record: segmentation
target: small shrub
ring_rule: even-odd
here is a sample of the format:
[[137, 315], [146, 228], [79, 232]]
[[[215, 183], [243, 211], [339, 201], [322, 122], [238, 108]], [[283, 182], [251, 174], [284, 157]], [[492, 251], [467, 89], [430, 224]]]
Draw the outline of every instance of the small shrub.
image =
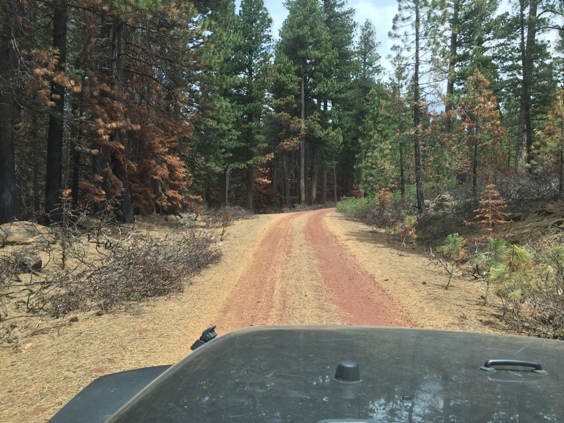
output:
[[396, 201], [394, 197], [393, 193], [384, 188], [379, 193], [377, 197], [357, 198], [343, 198], [337, 205], [337, 211], [342, 213], [351, 218], [357, 219], [369, 225], [381, 228], [385, 228], [390, 227], [392, 223], [403, 221], [404, 203], [401, 199]]
[[457, 234], [451, 234], [447, 236], [443, 245], [436, 250], [441, 253], [444, 259], [435, 258], [438, 263], [446, 270], [449, 276], [448, 280], [444, 288], [448, 290], [456, 269], [456, 265], [467, 257], [467, 253], [464, 247], [466, 240]]
[[475, 211], [475, 224], [481, 227], [482, 235], [482, 239], [486, 240], [494, 236], [499, 235], [499, 228], [500, 226], [508, 223], [507, 217], [510, 215], [505, 211], [507, 207], [503, 199], [497, 190], [494, 184], [488, 184], [486, 188], [481, 195], [479, 206]]
[[431, 245], [438, 245], [450, 234], [456, 233], [467, 238], [471, 235], [473, 228], [465, 224], [464, 222], [473, 218], [473, 213], [470, 201], [460, 201], [448, 209], [437, 212], [433, 212], [425, 213], [418, 217], [417, 226], [416, 226], [419, 236], [419, 240], [422, 244]]
[[484, 296], [484, 305], [488, 304], [487, 303], [490, 287], [490, 280], [489, 273], [491, 269], [502, 265], [507, 253], [512, 246], [503, 238], [494, 237], [487, 240], [485, 247], [485, 251], [474, 256], [474, 263], [476, 268], [475, 275], [486, 275], [486, 288]]
[[377, 209], [380, 210], [384, 211], [390, 209], [392, 205], [393, 195], [390, 191], [385, 188], [382, 188], [378, 194], [378, 202]]
[[253, 213], [241, 207], [235, 206], [228, 206], [213, 210], [200, 211], [200, 215], [208, 227], [215, 228], [225, 228], [231, 225], [235, 221], [249, 218], [253, 216]]
[[344, 197], [338, 202], [336, 207], [337, 211], [341, 213], [350, 218], [363, 220], [372, 214], [377, 205], [377, 200], [373, 197], [360, 198]]
[[528, 309], [525, 317], [528, 329], [538, 336], [559, 339], [564, 339], [564, 247], [558, 243], [550, 245], [535, 245], [531, 246], [533, 258], [536, 264], [535, 269], [536, 283], [534, 289], [530, 291], [527, 300]]
[[416, 245], [417, 235], [415, 226], [417, 222], [417, 217], [410, 215], [404, 217], [403, 223], [397, 230], [399, 236], [403, 247], [406, 247], [407, 242], [411, 242], [414, 245]]
[[502, 300], [503, 306], [503, 320], [508, 314], [519, 331], [522, 327], [522, 311], [521, 306], [527, 299], [535, 287], [533, 264], [530, 253], [524, 248], [514, 245], [510, 245], [505, 254], [501, 263], [491, 268], [489, 277], [491, 282], [493, 291]]

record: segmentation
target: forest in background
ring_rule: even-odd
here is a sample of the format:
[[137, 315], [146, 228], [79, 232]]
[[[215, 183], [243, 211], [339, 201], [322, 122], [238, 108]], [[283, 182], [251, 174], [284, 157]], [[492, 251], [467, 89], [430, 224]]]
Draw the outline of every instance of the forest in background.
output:
[[511, 0], [511, 12], [499, 13], [499, 0], [398, 0], [398, 10], [390, 36], [396, 39], [388, 73], [381, 66], [375, 26], [369, 21], [357, 28], [353, 10], [342, 0], [286, 0], [288, 14], [275, 41], [270, 29], [272, 22], [262, 0], [243, 0], [237, 9], [234, 0], [191, 1], [169, 0], [0, 0], [0, 222], [39, 219], [53, 224], [61, 220], [63, 206], [131, 223], [135, 214], [174, 213], [203, 204], [214, 207], [231, 204], [258, 211], [274, 211], [300, 204], [322, 204], [346, 196], [374, 196], [386, 188], [425, 212], [425, 199], [443, 192], [476, 200], [487, 183], [494, 182], [505, 198], [552, 198], [564, 195], [564, 54], [563, 3], [556, 0]]

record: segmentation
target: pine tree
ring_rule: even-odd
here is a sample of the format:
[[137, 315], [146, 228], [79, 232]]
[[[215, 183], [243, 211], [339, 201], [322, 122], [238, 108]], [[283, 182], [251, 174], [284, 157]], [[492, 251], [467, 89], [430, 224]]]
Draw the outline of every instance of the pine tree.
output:
[[195, 145], [199, 160], [199, 171], [206, 180], [202, 188], [204, 192], [215, 185], [216, 177], [220, 177], [220, 191], [219, 200], [221, 204], [229, 203], [230, 177], [233, 169], [246, 167], [245, 163], [234, 156], [235, 151], [245, 149], [245, 143], [241, 140], [238, 125], [239, 108], [235, 98], [236, 91], [242, 82], [237, 72], [237, 66], [235, 53], [238, 45], [241, 45], [241, 33], [239, 29], [239, 17], [235, 12], [235, 0], [218, 0], [210, 6], [211, 10], [206, 16], [206, 23], [209, 34], [202, 46], [202, 55], [205, 62], [205, 69], [199, 82], [200, 88], [198, 112], [200, 116], [196, 124]]
[[551, 20], [552, 0], [514, 0], [513, 14], [500, 17], [497, 22], [498, 36], [502, 41], [498, 45], [496, 54], [501, 59], [498, 65], [504, 76], [502, 83], [502, 88], [506, 95], [502, 102], [509, 104], [504, 108], [509, 109], [512, 103], [518, 102], [513, 108], [517, 110], [514, 135], [516, 141], [514, 147], [514, 166], [518, 173], [524, 172], [532, 159], [532, 147], [534, 143], [535, 126], [547, 112], [547, 104], [551, 104], [556, 85], [553, 79], [553, 65], [547, 42], [542, 37], [552, 26]]
[[497, 190], [495, 184], [489, 183], [481, 194], [480, 199], [479, 206], [475, 211], [475, 221], [478, 226], [480, 226], [483, 235], [483, 239], [489, 239], [493, 237], [499, 236], [499, 226], [509, 223], [507, 218], [510, 214], [505, 211], [506, 207], [505, 202]]
[[427, 0], [398, 0], [398, 12], [394, 18], [393, 28], [390, 35], [401, 40], [406, 51], [413, 51], [411, 62], [413, 69], [413, 92], [412, 98], [413, 118], [413, 128], [414, 162], [417, 208], [421, 214], [425, 211], [425, 207], [423, 187], [423, 170], [421, 146], [421, 128], [423, 112], [423, 102], [421, 90], [421, 73], [423, 64], [422, 60], [424, 49], [433, 49], [436, 38], [432, 36], [436, 33], [435, 28], [443, 14], [444, 6], [443, 1]]
[[413, 115], [408, 105], [408, 97], [409, 79], [407, 59], [401, 53], [400, 48], [394, 48], [395, 55], [389, 59], [393, 67], [392, 77], [390, 83], [388, 91], [388, 105], [383, 108], [384, 118], [385, 124], [389, 126], [393, 142], [397, 147], [398, 154], [399, 186], [401, 199], [405, 199], [406, 188], [409, 178], [408, 173], [410, 158], [407, 146], [409, 141], [409, 128], [413, 126], [412, 119]]
[[[104, 13], [94, 7], [80, 9], [80, 14], [73, 16], [72, 22], [82, 22], [79, 33], [72, 34], [76, 71], [83, 75], [82, 87], [69, 99], [77, 119], [76, 137], [71, 145], [73, 159], [72, 184], [74, 197], [93, 211], [107, 211], [124, 220], [132, 220], [133, 213], [176, 212], [185, 204], [184, 197], [187, 184], [186, 167], [180, 156], [186, 153], [185, 144], [192, 130], [195, 76], [198, 72], [197, 50], [191, 47], [201, 42], [201, 26], [193, 22], [197, 10], [191, 3], [169, 0], [161, 2], [153, 2], [146, 7], [106, 8]], [[92, 159], [92, 168], [83, 166], [81, 156]], [[175, 56], [175, 61], [170, 60], [167, 55]], [[123, 50], [125, 39], [128, 46]]]
[[445, 132], [450, 135], [452, 123], [452, 111], [456, 108], [455, 99], [455, 90], [463, 91], [466, 80], [470, 77], [473, 70], [477, 68], [491, 80], [494, 72], [492, 60], [488, 53], [489, 48], [488, 41], [492, 41], [494, 37], [493, 32], [495, 22], [493, 18], [499, 6], [499, 0], [449, 0], [447, 10], [448, 14], [447, 23], [448, 44], [442, 44], [442, 50], [439, 54], [446, 55], [448, 64], [446, 69], [447, 77], [447, 82], [445, 102]]
[[272, 85], [270, 89], [271, 95], [271, 106], [272, 112], [267, 115], [266, 124], [266, 132], [270, 141], [271, 150], [274, 152], [272, 178], [273, 182], [273, 203], [289, 208], [291, 203], [294, 167], [299, 173], [299, 166], [295, 167], [292, 158], [299, 149], [300, 145], [300, 137], [303, 127], [297, 112], [298, 108], [296, 98], [299, 94], [299, 83], [300, 79], [296, 74], [293, 63], [280, 51], [280, 45], [277, 45], [271, 81]]
[[305, 128], [308, 111], [315, 107], [316, 90], [323, 89], [320, 84], [323, 80], [323, 71], [329, 68], [335, 57], [335, 53], [331, 48], [329, 34], [325, 25], [323, 11], [317, 0], [289, 0], [284, 4], [288, 9], [289, 13], [280, 30], [280, 50], [293, 64], [297, 75], [300, 79], [299, 114], [303, 127], [300, 139], [299, 174], [299, 193], [300, 203], [306, 203], [306, 146], [307, 142]]
[[345, 1], [339, 0], [323, 0], [322, 4], [325, 26], [327, 30], [332, 57], [328, 57], [322, 70], [322, 82], [318, 91], [320, 115], [320, 122], [324, 130], [325, 135], [318, 142], [313, 144], [313, 163], [311, 197], [312, 202], [316, 202], [316, 191], [318, 168], [321, 167], [322, 175], [322, 199], [326, 197], [327, 183], [327, 174], [332, 168], [333, 176], [334, 194], [337, 187], [337, 170], [339, 174], [340, 189], [350, 191], [355, 185], [354, 170], [354, 145], [357, 141], [354, 136], [356, 125], [350, 112], [358, 103], [358, 99], [355, 94], [354, 76], [356, 72], [354, 36], [356, 25], [354, 18], [354, 10], [348, 7]]
[[356, 77], [353, 75], [361, 95], [365, 96], [372, 90], [375, 84], [375, 77], [380, 74], [382, 69], [380, 63], [380, 56], [377, 51], [379, 44], [376, 40], [376, 29], [370, 20], [366, 20], [361, 27], [359, 36], [355, 50], [355, 58], [357, 66], [356, 73]]
[[374, 108], [369, 107], [369, 95], [376, 86], [376, 77], [381, 73], [380, 57], [377, 52], [378, 44], [376, 40], [376, 30], [371, 21], [367, 20], [361, 27], [359, 38], [355, 47], [354, 68], [352, 80], [350, 110], [350, 120], [352, 124], [348, 129], [350, 137], [345, 138], [345, 164], [353, 162], [358, 172], [358, 185], [362, 196], [365, 192], [364, 181], [364, 169], [363, 160], [366, 152], [361, 144], [372, 138], [374, 134], [370, 127], [365, 126], [365, 123], [371, 124], [366, 118]]
[[254, 171], [255, 164], [262, 160], [260, 151], [264, 143], [264, 137], [262, 129], [266, 91], [269, 83], [268, 76], [268, 70], [272, 55], [271, 50], [272, 39], [270, 33], [272, 21], [264, 5], [263, 0], [243, 0], [239, 14], [239, 23], [241, 35], [241, 44], [236, 47], [236, 66], [242, 78], [236, 98], [240, 107], [238, 111], [240, 115], [240, 132], [245, 144], [243, 158], [246, 168], [246, 205], [248, 209], [253, 209], [253, 193]]
[[489, 164], [489, 171], [492, 172], [498, 169], [504, 161], [499, 148], [504, 131], [500, 124], [500, 114], [495, 96], [491, 90], [489, 81], [484, 77], [480, 71], [476, 70], [473, 75], [467, 82], [466, 94], [461, 100], [457, 112], [461, 118], [462, 137], [466, 139], [469, 152], [470, 173], [472, 178], [473, 199], [478, 200], [478, 178], [481, 171], [486, 171]]
[[370, 195], [374, 195], [383, 189], [389, 188], [394, 184], [397, 172], [394, 147], [392, 143], [394, 139], [384, 112], [384, 105], [390, 104], [385, 98], [382, 86], [376, 86], [370, 91], [365, 100], [367, 104], [366, 116], [360, 126], [362, 135], [359, 140], [361, 148], [358, 166], [362, 172], [361, 185], [362, 190]]
[[539, 168], [543, 169], [550, 168], [554, 166], [558, 169], [559, 182], [558, 187], [558, 193], [561, 198], [564, 194], [564, 90], [560, 89], [557, 93], [553, 106], [548, 112], [546, 120], [544, 124], [542, 144], [537, 154]]
[[0, 189], [0, 223], [11, 222], [17, 217], [17, 189], [14, 132], [14, 117], [16, 106], [16, 87], [19, 63], [16, 49], [17, 35], [19, 35], [18, 21], [22, 12], [22, 1], [0, 1], [0, 60], [2, 64], [0, 68]]
[[63, 186], [63, 142], [65, 103], [65, 94], [63, 85], [55, 81], [64, 77], [64, 67], [66, 63], [67, 37], [67, 5], [66, 0], [60, 0], [53, 3], [54, 14], [53, 19], [53, 46], [57, 55], [56, 76], [51, 84], [51, 101], [55, 104], [51, 109], [49, 124], [47, 147], [46, 196], [45, 205], [45, 213], [48, 221], [57, 222], [61, 221], [60, 197]]

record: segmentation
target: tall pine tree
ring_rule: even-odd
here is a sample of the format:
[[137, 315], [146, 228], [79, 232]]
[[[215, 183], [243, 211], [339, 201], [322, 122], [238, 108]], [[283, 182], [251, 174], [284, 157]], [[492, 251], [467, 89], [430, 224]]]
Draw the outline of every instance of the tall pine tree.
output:
[[265, 110], [265, 104], [266, 90], [269, 84], [269, 67], [272, 56], [272, 38], [270, 32], [272, 21], [264, 5], [263, 0], [242, 0], [239, 16], [239, 24], [241, 36], [240, 44], [236, 48], [236, 69], [241, 78], [235, 97], [239, 106], [238, 111], [239, 131], [244, 143], [242, 159], [246, 167], [246, 208], [253, 209], [253, 195], [254, 167], [261, 159], [260, 151], [264, 144], [263, 123], [263, 117]]
[[302, 132], [300, 138], [299, 175], [299, 193], [300, 203], [306, 203], [306, 150], [308, 143], [306, 137], [306, 119], [314, 110], [319, 108], [319, 102], [317, 97], [323, 90], [324, 72], [334, 58], [334, 52], [331, 47], [329, 34], [325, 25], [323, 10], [317, 0], [289, 0], [284, 4], [288, 9], [288, 16], [283, 23], [280, 33], [280, 50], [292, 63], [299, 79], [299, 116], [302, 122]]

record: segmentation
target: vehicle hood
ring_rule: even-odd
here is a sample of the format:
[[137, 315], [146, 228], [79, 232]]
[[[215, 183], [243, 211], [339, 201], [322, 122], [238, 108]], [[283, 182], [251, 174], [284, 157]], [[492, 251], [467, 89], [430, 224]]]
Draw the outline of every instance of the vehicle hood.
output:
[[[411, 329], [334, 326], [282, 326], [242, 329], [217, 338], [206, 344], [160, 375], [107, 421], [112, 422], [341, 422], [555, 422], [564, 420], [564, 376], [561, 363], [564, 356], [563, 342], [516, 336]], [[529, 367], [503, 366], [485, 371], [480, 368], [489, 359], [525, 360], [540, 363], [544, 372], [538, 372]], [[335, 379], [337, 366], [343, 360], [356, 363], [360, 374], [347, 381]]]

